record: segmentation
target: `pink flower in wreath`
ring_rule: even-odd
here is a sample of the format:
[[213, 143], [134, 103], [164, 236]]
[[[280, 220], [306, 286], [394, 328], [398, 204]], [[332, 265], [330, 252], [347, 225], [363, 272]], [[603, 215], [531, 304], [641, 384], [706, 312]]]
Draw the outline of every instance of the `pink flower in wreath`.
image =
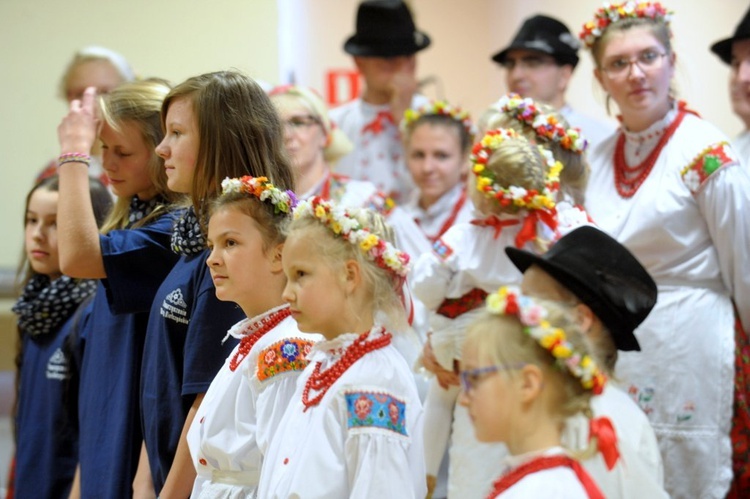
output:
[[398, 423], [399, 419], [400, 413], [398, 405], [394, 402], [389, 403], [389, 411], [391, 422], [395, 425]]
[[368, 398], [366, 396], [362, 395], [355, 401], [354, 408], [355, 413], [359, 419], [365, 419], [370, 413], [372, 406], [372, 401]]
[[273, 365], [277, 357], [275, 351], [271, 350], [270, 350], [264, 355], [264, 360], [267, 365]]

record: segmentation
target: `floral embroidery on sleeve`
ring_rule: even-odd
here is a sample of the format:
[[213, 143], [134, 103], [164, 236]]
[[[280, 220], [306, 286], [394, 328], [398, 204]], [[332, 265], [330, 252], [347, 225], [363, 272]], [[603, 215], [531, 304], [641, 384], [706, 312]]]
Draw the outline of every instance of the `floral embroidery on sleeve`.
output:
[[257, 365], [257, 376], [259, 381], [263, 381], [282, 373], [293, 371], [303, 371], [308, 364], [307, 356], [313, 346], [313, 342], [297, 338], [290, 338], [277, 342], [263, 349], [258, 356]]
[[443, 239], [439, 239], [433, 243], [433, 251], [441, 260], [445, 260], [453, 254], [453, 250]]
[[371, 392], [353, 391], [344, 393], [347, 409], [347, 425], [349, 429], [364, 428], [377, 428], [391, 431], [404, 436], [408, 436], [405, 423], [406, 403], [399, 399], [388, 394]]
[[683, 181], [694, 195], [712, 174], [728, 164], [735, 162], [732, 152], [727, 142], [722, 142], [712, 145], [702, 151], [689, 165], [682, 169], [681, 174]]

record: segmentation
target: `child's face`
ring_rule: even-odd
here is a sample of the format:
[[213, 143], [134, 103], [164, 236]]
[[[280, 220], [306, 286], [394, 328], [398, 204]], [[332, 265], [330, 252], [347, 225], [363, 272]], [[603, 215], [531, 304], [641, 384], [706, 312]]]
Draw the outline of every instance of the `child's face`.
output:
[[144, 201], [154, 196], [155, 192], [149, 173], [149, 163], [152, 156], [152, 152], [145, 142], [140, 129], [135, 123], [131, 122], [122, 123], [119, 133], [105, 122], [100, 133], [100, 139], [102, 143], [102, 149], [103, 167], [106, 173], [113, 191], [119, 197], [130, 198], [135, 195]]
[[430, 206], [451, 189], [460, 183], [467, 170], [467, 161], [461, 150], [460, 138], [458, 130], [451, 126], [424, 123], [416, 127], [411, 133], [407, 147], [407, 164], [413, 179], [420, 191], [420, 204], [425, 207]]
[[174, 192], [190, 194], [192, 190], [192, 184], [200, 145], [198, 123], [193, 111], [193, 101], [189, 98], [178, 98], [171, 102], [168, 109], [166, 119], [166, 135], [156, 149], [156, 153], [164, 159], [168, 188]]
[[25, 249], [27, 257], [33, 270], [39, 274], [48, 275], [52, 280], [61, 276], [57, 242], [56, 223], [58, 199], [58, 193], [40, 187], [31, 195], [25, 217]]
[[462, 377], [466, 379], [470, 387], [468, 391], [463, 388], [458, 402], [467, 408], [473, 424], [477, 440], [483, 442], [508, 442], [517, 426], [519, 400], [516, 391], [517, 380], [510, 376], [506, 369], [502, 367], [497, 368], [483, 356], [473, 344], [467, 343], [464, 348], [461, 363]]
[[343, 261], [341, 265], [342, 270], [338, 272], [317, 252], [311, 250], [310, 242], [299, 232], [291, 233], [287, 239], [282, 255], [283, 268], [287, 278], [287, 282], [282, 298], [290, 304], [292, 316], [297, 320], [299, 331], [322, 334], [330, 340], [343, 333], [350, 332], [343, 312], [347, 299], [344, 282]]
[[220, 209], [211, 216], [208, 226], [208, 246], [211, 252], [207, 262], [216, 290], [218, 300], [236, 302], [250, 318], [269, 309], [269, 288], [262, 283], [268, 282], [269, 276], [280, 273], [281, 269], [280, 263], [274, 256], [278, 252], [273, 248], [263, 250], [263, 237], [253, 218], [235, 208], [228, 207]]

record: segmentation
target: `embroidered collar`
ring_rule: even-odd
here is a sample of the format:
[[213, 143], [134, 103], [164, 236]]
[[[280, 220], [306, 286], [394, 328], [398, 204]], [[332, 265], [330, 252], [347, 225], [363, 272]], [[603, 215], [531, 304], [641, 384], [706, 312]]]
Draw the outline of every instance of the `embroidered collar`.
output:
[[241, 339], [257, 330], [266, 318], [284, 309], [289, 308], [289, 304], [283, 304], [268, 310], [265, 312], [251, 318], [247, 318], [233, 325], [228, 331], [226, 335], [222, 340], [222, 344], [230, 337], [242, 340]]

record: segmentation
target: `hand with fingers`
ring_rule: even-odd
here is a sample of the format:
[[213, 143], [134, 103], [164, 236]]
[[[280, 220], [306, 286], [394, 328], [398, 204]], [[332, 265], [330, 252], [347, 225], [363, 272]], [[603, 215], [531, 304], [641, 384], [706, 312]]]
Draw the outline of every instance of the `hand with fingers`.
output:
[[88, 87], [85, 91], [81, 100], [76, 99], [71, 101], [69, 112], [62, 120], [57, 130], [62, 154], [73, 153], [89, 154], [97, 137], [98, 129], [98, 121], [96, 117], [96, 88]]

